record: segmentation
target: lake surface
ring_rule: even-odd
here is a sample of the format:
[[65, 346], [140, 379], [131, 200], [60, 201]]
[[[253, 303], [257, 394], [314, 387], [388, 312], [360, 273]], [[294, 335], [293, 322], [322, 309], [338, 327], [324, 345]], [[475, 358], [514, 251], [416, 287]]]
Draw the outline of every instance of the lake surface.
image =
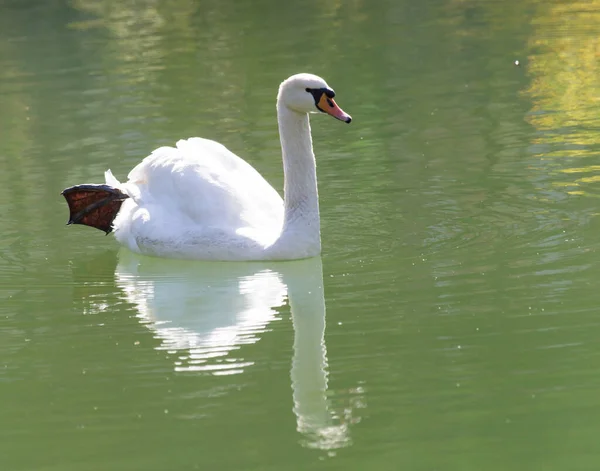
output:
[[[0, 464], [2, 471], [188, 470], [199, 469], [256, 470], [597, 470], [600, 466], [600, 311], [600, 138], [600, 1], [369, 0], [293, 2], [55, 0], [5, 0], [0, 3]], [[301, 71], [318, 73], [337, 91], [336, 100], [355, 120], [348, 126], [321, 115], [312, 118], [321, 202], [323, 257], [298, 262], [229, 264], [161, 260], [137, 256], [119, 248], [113, 238], [83, 226], [65, 227], [68, 212], [60, 191], [76, 183], [101, 182], [107, 167], [120, 179], [154, 148], [196, 135], [218, 140], [254, 165], [280, 191], [282, 171], [274, 105], [277, 87], [285, 77]]]

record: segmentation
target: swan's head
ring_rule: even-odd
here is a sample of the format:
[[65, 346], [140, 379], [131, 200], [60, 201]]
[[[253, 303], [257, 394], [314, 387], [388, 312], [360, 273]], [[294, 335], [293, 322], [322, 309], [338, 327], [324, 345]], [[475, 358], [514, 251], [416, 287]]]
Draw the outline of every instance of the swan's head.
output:
[[335, 94], [332, 88], [321, 78], [315, 75], [304, 73], [291, 76], [280, 85], [278, 96], [278, 103], [283, 105], [296, 112], [303, 113], [323, 112], [347, 123], [351, 123], [352, 117], [346, 113], [335, 103], [334, 98]]

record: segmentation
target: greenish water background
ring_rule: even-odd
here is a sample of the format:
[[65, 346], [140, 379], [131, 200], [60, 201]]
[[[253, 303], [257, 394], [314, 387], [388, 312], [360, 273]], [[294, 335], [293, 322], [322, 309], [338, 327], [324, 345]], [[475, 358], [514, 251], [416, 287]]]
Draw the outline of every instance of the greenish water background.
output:
[[[192, 1], [0, 0], [0, 469], [5, 470], [151, 470], [226, 469], [597, 470], [600, 462], [596, 436], [600, 430], [598, 289], [599, 73], [600, 2], [442, 0], [415, 2], [407, 0], [274, 2]], [[99, 182], [108, 167], [120, 178], [152, 149], [195, 134], [220, 141], [254, 165], [279, 190], [282, 176], [274, 103], [279, 81], [300, 70], [321, 74], [336, 89], [338, 103], [355, 118], [349, 127], [317, 115], [313, 120], [322, 214], [323, 257], [310, 261], [280, 264], [205, 264], [146, 259], [119, 249], [112, 238], [83, 227], [63, 227], [68, 213], [59, 191], [76, 183]]]

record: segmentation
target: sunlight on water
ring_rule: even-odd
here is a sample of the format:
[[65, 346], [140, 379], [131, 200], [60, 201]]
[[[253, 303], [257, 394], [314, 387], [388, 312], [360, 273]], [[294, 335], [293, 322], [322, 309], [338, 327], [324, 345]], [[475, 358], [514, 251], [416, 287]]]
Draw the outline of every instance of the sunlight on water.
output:
[[597, 173], [597, 165], [592, 161], [600, 155], [600, 148], [597, 137], [597, 117], [600, 113], [600, 85], [597, 80], [600, 70], [597, 59], [600, 52], [600, 41], [596, 33], [600, 19], [600, 1], [541, 4], [537, 7], [537, 14], [533, 23], [533, 33], [529, 41], [531, 50], [529, 72], [532, 81], [526, 93], [531, 97], [533, 107], [527, 120], [539, 131], [531, 146], [531, 151], [545, 162], [544, 169], [552, 172], [553, 178], [552, 185], [559, 194], [575, 196], [597, 196], [592, 184], [599, 182], [599, 177], [588, 173]]

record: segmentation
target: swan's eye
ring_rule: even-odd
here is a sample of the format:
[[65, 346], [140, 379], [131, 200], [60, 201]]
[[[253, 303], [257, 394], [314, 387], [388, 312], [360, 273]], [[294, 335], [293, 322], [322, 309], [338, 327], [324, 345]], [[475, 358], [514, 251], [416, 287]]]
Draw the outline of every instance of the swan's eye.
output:
[[307, 88], [305, 90], [312, 94], [316, 107], [319, 111], [324, 112], [324, 111], [319, 104], [322, 99], [326, 99], [329, 106], [333, 109], [334, 105], [331, 99], [334, 95], [333, 91], [327, 88], [319, 88], [315, 89]]

